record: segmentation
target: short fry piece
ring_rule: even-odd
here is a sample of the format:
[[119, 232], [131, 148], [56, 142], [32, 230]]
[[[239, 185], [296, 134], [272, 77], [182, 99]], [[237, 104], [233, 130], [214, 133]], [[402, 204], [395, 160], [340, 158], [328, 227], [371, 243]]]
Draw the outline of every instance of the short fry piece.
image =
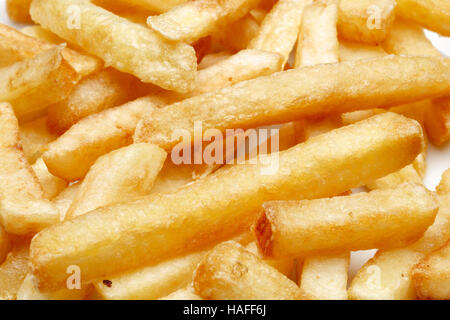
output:
[[44, 193], [44, 199], [52, 199], [55, 197], [67, 187], [67, 183], [66, 181], [55, 176], [49, 173], [45, 163], [41, 157], [32, 165], [32, 168], [37, 177], [38, 180], [43, 189]]
[[233, 22], [247, 14], [253, 8], [259, 3], [259, 0], [198, 0], [194, 1], [189, 1], [171, 9], [171, 10], [158, 16], [150, 16], [147, 21], [148, 25], [163, 36], [172, 41], [183, 41], [191, 43], [201, 38], [211, 34], [222, 26]]
[[153, 186], [155, 180], [163, 165], [167, 155], [165, 151], [160, 148], [150, 144], [143, 143], [141, 144], [134, 144], [114, 151], [99, 158], [90, 169], [82, 183], [80, 188], [67, 214], [68, 219], [84, 214], [97, 208], [116, 203], [132, 201], [138, 198], [149, 194]]
[[[145, 27], [131, 22], [97, 6], [88, 1], [80, 0], [73, 0], [69, 2], [65, 0], [37, 0], [32, 2], [31, 13], [32, 19], [66, 40], [77, 43], [86, 51], [103, 59], [107, 65], [112, 66], [121, 71], [133, 74], [143, 81], [153, 83], [166, 89], [182, 92], [188, 91], [195, 76], [196, 58], [194, 49], [189, 45], [182, 43], [175, 43], [166, 41], [153, 31]], [[79, 14], [79, 21], [73, 21], [73, 10]]]
[[15, 300], [20, 287], [28, 271], [29, 255], [29, 241], [20, 239], [13, 247], [12, 250], [8, 255], [5, 261], [0, 266], [0, 300]]
[[[255, 230], [260, 250], [268, 257], [299, 257], [311, 255], [335, 254], [344, 252], [377, 248], [392, 248], [405, 246], [419, 239], [434, 220], [438, 209], [438, 203], [433, 194], [420, 185], [403, 184], [395, 190], [376, 190], [366, 194], [357, 194], [328, 199], [306, 200], [299, 202], [273, 202], [265, 203], [263, 207], [263, 213], [257, 223]], [[338, 226], [331, 229], [330, 226]]]
[[30, 5], [32, 0], [6, 0], [6, 10], [10, 18], [15, 21], [18, 22], [26, 23], [31, 22], [31, 18], [29, 13]]
[[341, 0], [340, 3], [338, 24], [337, 24], [339, 35], [346, 40], [371, 44], [378, 44], [383, 42], [389, 32], [395, 17], [396, 0]]
[[196, 293], [206, 299], [219, 300], [229, 300], [233, 299], [242, 300], [294, 300], [300, 298], [299, 290], [296, 284], [272, 267], [265, 263], [255, 255], [246, 250], [240, 245], [234, 242], [230, 241], [218, 245], [205, 257], [196, 269], [193, 281], [193, 285]]
[[[283, 152], [271, 155], [267, 162], [279, 162], [278, 170], [272, 174], [266, 175], [267, 164], [250, 164], [231, 166], [170, 193], [151, 195], [135, 202], [105, 207], [42, 231], [33, 240], [31, 247], [32, 262], [41, 287], [58, 288], [64, 282], [67, 265], [78, 264], [83, 272], [83, 280], [87, 281], [152, 263], [184, 253], [197, 251], [246, 231], [254, 221], [257, 211], [264, 202], [277, 199], [307, 199], [337, 195], [399, 169], [412, 162], [421, 151], [424, 143], [421, 128], [416, 122], [394, 114], [387, 113], [319, 136]], [[392, 157], [382, 157], [388, 151]], [[396, 135], [391, 134], [392, 130], [396, 130]], [[55, 250], [62, 254], [52, 254]], [[116, 254], [110, 255], [112, 249]], [[99, 263], [103, 266], [100, 270]]]
[[34, 164], [41, 156], [44, 151], [44, 147], [49, 143], [55, 140], [58, 136], [50, 132], [47, 127], [47, 117], [42, 117], [35, 120], [20, 125], [20, 139], [22, 143], [23, 151], [29, 163]]

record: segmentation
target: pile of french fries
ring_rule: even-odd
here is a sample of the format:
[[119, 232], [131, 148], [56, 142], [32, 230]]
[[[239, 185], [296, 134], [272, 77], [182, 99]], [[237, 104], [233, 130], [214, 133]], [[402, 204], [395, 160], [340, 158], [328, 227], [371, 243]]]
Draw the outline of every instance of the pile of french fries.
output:
[[[450, 138], [450, 59], [443, 57], [425, 36], [423, 27], [450, 37], [450, 1], [443, 0], [5, 0], [10, 19], [28, 24], [21, 31], [0, 24], [0, 299], [161, 299], [165, 300], [252, 299], [338, 299], [450, 299], [450, 169], [445, 172], [435, 192], [424, 187], [427, 142], [446, 149]], [[351, 279], [349, 275], [350, 252], [378, 248], [377, 253]], [[198, 161], [197, 152], [215, 154], [215, 162]], [[251, 129], [258, 133], [256, 146], [246, 142]], [[194, 162], [178, 162], [179, 147]], [[212, 152], [206, 142], [221, 140], [222, 144]], [[276, 135], [264, 136], [262, 131], [274, 127]], [[198, 123], [205, 132], [198, 146]], [[275, 163], [277, 169], [267, 172], [267, 164]], [[268, 142], [272, 149], [260, 151]]]

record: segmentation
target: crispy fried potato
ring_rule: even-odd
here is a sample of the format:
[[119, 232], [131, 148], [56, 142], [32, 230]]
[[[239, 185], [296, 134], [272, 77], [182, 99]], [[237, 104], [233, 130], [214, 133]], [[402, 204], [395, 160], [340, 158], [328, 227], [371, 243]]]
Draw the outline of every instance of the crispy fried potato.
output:
[[0, 150], [1, 154], [0, 161], [0, 220], [8, 233], [22, 235], [35, 233], [50, 225], [59, 221], [59, 213], [56, 207], [50, 202], [44, 198], [44, 194], [35, 174], [25, 158], [20, 145], [18, 124], [11, 107], [7, 104], [0, 104]]
[[122, 105], [133, 98], [130, 92], [131, 88], [137, 86], [137, 79], [129, 75], [121, 73], [112, 68], [108, 68], [96, 73], [95, 73], [81, 80], [67, 98], [49, 107], [48, 112], [48, 123], [51, 131], [60, 134], [65, 132], [73, 125], [83, 118], [90, 115], [118, 105]]
[[256, 225], [255, 230], [259, 248], [265, 256], [277, 258], [284, 257], [302, 257], [310, 255], [317, 255], [341, 253], [352, 251], [379, 248], [387, 249], [405, 246], [419, 239], [433, 222], [439, 205], [433, 194], [420, 185], [404, 184], [395, 189], [389, 190], [376, 190], [371, 192], [327, 199], [297, 201], [287, 202], [278, 201], [265, 203], [263, 207], [263, 212]]
[[259, 3], [259, 0], [197, 0], [183, 3], [158, 16], [150, 16], [147, 21], [148, 25], [167, 39], [174, 41], [183, 41], [191, 43], [201, 38], [209, 35], [223, 26], [231, 23], [241, 18]]
[[4, 261], [9, 251], [11, 244], [10, 237], [6, 232], [2, 226], [0, 224], [0, 263], [1, 265]]
[[340, 0], [339, 17], [337, 25], [339, 36], [349, 41], [359, 42], [371, 44], [378, 44], [384, 41], [395, 19], [395, 14], [396, 0]]
[[199, 71], [207, 68], [213, 66], [213, 65], [229, 58], [233, 55], [229, 52], [223, 51], [222, 52], [214, 53], [209, 54], [204, 57], [198, 65], [198, 69]]
[[445, 300], [450, 300], [450, 240], [444, 247], [430, 254], [420, 261], [412, 270], [412, 277], [418, 298], [422, 299]]
[[295, 68], [302, 66], [309, 66], [321, 63], [334, 63], [339, 62], [339, 46], [336, 27], [338, 10], [338, 0], [321, 0], [315, 2], [311, 5], [306, 7], [303, 16], [301, 29], [298, 40], [295, 59]]
[[188, 287], [180, 289], [164, 297], [157, 300], [203, 300], [203, 298], [202, 298], [196, 294], [195, 294], [194, 290], [192, 286], [188, 286]]
[[69, 209], [66, 216], [70, 219], [84, 214], [97, 208], [116, 203], [132, 201], [150, 193], [156, 178], [163, 165], [167, 155], [165, 151], [160, 148], [150, 144], [143, 143], [141, 144], [134, 144], [114, 151], [99, 158], [90, 169], [82, 183], [80, 188]]
[[450, 3], [445, 0], [397, 0], [398, 5], [397, 8], [397, 14], [404, 19], [417, 23], [426, 28], [446, 36], [450, 36]]
[[0, 73], [0, 100], [11, 104], [17, 117], [22, 121], [32, 120], [45, 113], [46, 109], [50, 104], [55, 103], [65, 98], [70, 92], [79, 78], [75, 70], [61, 57], [61, 48], [55, 48], [22, 62], [18, 62], [8, 67], [3, 68]]
[[[40, 288], [57, 288], [64, 282], [67, 265], [78, 264], [83, 272], [83, 280], [87, 281], [159, 261], [166, 258], [199, 250], [246, 231], [253, 222], [262, 203], [277, 199], [307, 199], [337, 195], [401, 168], [414, 160], [423, 148], [423, 135], [420, 127], [416, 122], [394, 114], [384, 114], [314, 138], [289, 150], [271, 156], [268, 160], [278, 162], [278, 171], [268, 175], [263, 169], [267, 169], [267, 163], [238, 165], [225, 168], [169, 194], [155, 194], [135, 202], [102, 208], [88, 214], [41, 231], [32, 241], [31, 252], [34, 271], [40, 282]], [[383, 157], [388, 151], [391, 157]], [[61, 254], [52, 254], [56, 250]], [[396, 135], [390, 134], [395, 129]]]
[[381, 58], [386, 56], [386, 53], [381, 46], [371, 45], [364, 44], [360, 43], [349, 42], [344, 40], [339, 40], [339, 49], [340, 61], [347, 61], [369, 59]]
[[181, 4], [186, 2], [188, 0], [95, 0], [94, 2], [100, 5], [106, 5], [110, 9], [110, 6], [117, 7], [121, 10], [124, 10], [124, 7], [133, 8], [134, 7], [146, 9], [154, 12], [161, 13], [168, 11], [174, 7]]
[[427, 133], [430, 139], [435, 145], [440, 146], [444, 144], [450, 140], [450, 99], [446, 98], [435, 101], [432, 108], [426, 113], [425, 118], [425, 124]]
[[[112, 66], [121, 71], [133, 74], [143, 81], [153, 83], [166, 89], [182, 92], [188, 91], [195, 77], [196, 61], [195, 51], [192, 47], [183, 43], [175, 43], [166, 41], [153, 31], [117, 16], [87, 1], [81, 0], [72, 0], [68, 2], [64, 0], [37, 0], [32, 2], [31, 9], [31, 15], [34, 20], [64, 39], [78, 44], [86, 51], [103, 59], [108, 66]], [[78, 19], [74, 19], [73, 14], [74, 9], [79, 14]]]
[[29, 255], [29, 240], [21, 239], [14, 244], [11, 252], [7, 256], [6, 260], [0, 266], [0, 300], [16, 300], [18, 291], [28, 271]]
[[22, 143], [23, 152], [29, 163], [34, 164], [41, 156], [44, 151], [44, 147], [50, 142], [55, 140], [58, 136], [50, 132], [47, 127], [47, 117], [42, 117], [32, 121], [28, 122], [24, 124], [20, 125], [19, 131], [20, 135], [20, 139]]
[[230, 241], [218, 245], [204, 258], [198, 266], [195, 272], [193, 282], [194, 290], [200, 296], [206, 299], [215, 300], [228, 300], [232, 299], [239, 300], [290, 300], [299, 299], [300, 295], [298, 287], [289, 279], [272, 267], [265, 263], [255, 255], [246, 250], [236, 242]]
[[67, 41], [61, 38], [50, 31], [45, 29], [38, 25], [28, 25], [19, 30], [21, 31], [20, 32], [30, 37], [38, 39], [52, 44], [59, 45], [66, 44], [67, 46], [71, 46], [74, 44], [71, 44], [67, 43]]
[[43, 189], [44, 194], [44, 198], [52, 200], [55, 197], [67, 187], [67, 183], [66, 181], [55, 176], [49, 173], [45, 163], [42, 158], [38, 158], [38, 159], [32, 166], [32, 168], [37, 177], [38, 180]]
[[266, 259], [259, 251], [257, 245], [255, 241], [253, 241], [245, 247], [246, 250], [252, 253], [269, 265], [271, 266], [287, 277], [289, 278], [292, 274], [294, 265], [294, 260], [292, 259]]
[[29, 13], [30, 5], [32, 0], [6, 0], [6, 10], [9, 17], [13, 20], [17, 22], [27, 23], [32, 21]]
[[258, 33], [260, 25], [250, 13], [242, 18], [232, 23], [225, 28], [214, 33], [212, 36], [217, 38], [220, 44], [228, 50], [235, 51], [239, 51], [247, 48], [250, 42]]
[[321, 256], [306, 258], [303, 264], [300, 281], [300, 289], [304, 298], [310, 300], [348, 300], [347, 290], [348, 270], [349, 269], [350, 257], [349, 253], [333, 256]]
[[81, 186], [81, 182], [76, 182], [78, 183], [73, 183], [68, 187], [56, 196], [53, 200], [53, 202], [58, 209], [60, 213], [60, 220], [63, 221], [65, 220], [67, 215], [67, 211], [68, 211]]
[[[390, 56], [382, 59], [352, 61], [335, 64], [326, 64], [292, 70], [250, 80], [212, 92], [190, 98], [158, 110], [138, 125], [134, 138], [136, 142], [150, 142], [168, 150], [180, 142], [180, 137], [172, 134], [176, 130], [187, 130], [193, 138], [194, 123], [201, 120], [203, 131], [213, 128], [223, 131], [228, 128], [248, 128], [271, 124], [287, 122], [307, 116], [321, 116], [365, 108], [381, 107], [386, 108], [408, 102], [448, 94], [450, 90], [450, 60], [440, 58], [422, 57], [404, 57]], [[328, 75], [324, 79], [323, 74]]]
[[156, 107], [164, 105], [166, 102], [158, 97], [144, 97], [121, 106], [105, 110], [97, 114], [92, 115], [83, 119], [73, 126], [60, 137], [48, 145], [46, 152], [43, 154], [43, 158], [50, 172], [55, 175], [68, 181], [75, 181], [83, 178], [93, 163], [101, 156], [114, 150], [128, 145], [132, 143], [132, 135], [140, 119], [151, 114]]
[[258, 35], [250, 42], [248, 47], [251, 49], [257, 49], [266, 51], [277, 52], [283, 56], [283, 66], [285, 65], [294, 46], [299, 34], [304, 9], [308, 4], [312, 3], [312, 0], [279, 0], [269, 13], [265, 17], [261, 24]]

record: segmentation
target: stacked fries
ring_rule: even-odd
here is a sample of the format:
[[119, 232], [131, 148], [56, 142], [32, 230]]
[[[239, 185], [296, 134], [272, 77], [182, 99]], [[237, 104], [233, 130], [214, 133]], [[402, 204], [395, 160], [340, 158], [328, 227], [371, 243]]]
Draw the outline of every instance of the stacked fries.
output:
[[[184, 300], [231, 299], [337, 300], [358, 299], [450, 299], [450, 167], [434, 192], [424, 186], [427, 141], [446, 149], [450, 138], [450, 61], [431, 45], [422, 28], [428, 28], [445, 36], [450, 36], [450, 6], [447, 0], [287, 0], [269, 1], [247, 0], [117, 0], [7, 0], [7, 12], [12, 20], [31, 24], [20, 31], [0, 24], [0, 214], [0, 299], [22, 300], [135, 299]], [[378, 253], [361, 268], [353, 279], [349, 278], [350, 252], [378, 248]], [[366, 189], [353, 194], [355, 188]]]

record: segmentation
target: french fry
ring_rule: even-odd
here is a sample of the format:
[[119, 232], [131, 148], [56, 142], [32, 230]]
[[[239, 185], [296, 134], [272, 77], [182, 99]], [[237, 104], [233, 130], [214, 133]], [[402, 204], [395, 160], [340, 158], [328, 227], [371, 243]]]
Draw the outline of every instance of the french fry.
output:
[[44, 194], [44, 198], [50, 200], [57, 196], [61, 192], [67, 187], [67, 182], [64, 180], [50, 174], [42, 158], [39, 158], [32, 166], [32, 168], [37, 177], [38, 180], [43, 189]]
[[440, 199], [441, 205], [433, 225], [425, 232], [424, 236], [415, 243], [408, 247], [392, 250], [384, 250], [378, 251], [374, 258], [368, 261], [357, 274], [353, 280], [349, 289], [349, 295], [351, 299], [360, 300], [367, 299], [371, 300], [376, 299], [394, 299], [401, 300], [416, 299], [416, 295], [411, 277], [411, 271], [414, 265], [418, 263], [423, 256], [443, 246], [450, 237], [450, 187], [450, 169], [444, 174], [440, 184], [437, 188], [438, 195]]
[[158, 299], [161, 300], [203, 300], [201, 297], [196, 294], [195, 295], [194, 289], [190, 286], [188, 286], [188, 287], [180, 289], [172, 293], [165, 297]]
[[[30, 25], [23, 27], [20, 31], [20, 32], [30, 37], [38, 39], [51, 44], [60, 45], [65, 44], [68, 46], [73, 46], [73, 44], [69, 44], [63, 39], [59, 37], [50, 31], [45, 29], [38, 25]], [[93, 59], [95, 59], [94, 56]], [[75, 48], [78, 49], [80, 48]]]
[[340, 61], [347, 61], [369, 59], [381, 58], [386, 56], [386, 53], [381, 46], [370, 45], [359, 43], [350, 42], [343, 40], [339, 40], [339, 49]]
[[198, 70], [202, 70], [212, 66], [215, 64], [227, 59], [231, 57], [233, 55], [230, 53], [225, 51], [221, 51], [223, 52], [209, 54], [204, 57], [198, 65]]
[[231, 299], [240, 300], [291, 300], [300, 299], [299, 289], [296, 284], [272, 267], [265, 263], [255, 255], [246, 250], [238, 243], [230, 241], [218, 245], [201, 261], [196, 270], [194, 275], [193, 284], [195, 292], [200, 296], [206, 299], [217, 300], [227, 300]]
[[3, 68], [0, 72], [0, 100], [11, 104], [17, 117], [22, 121], [32, 120], [45, 113], [46, 109], [49, 105], [57, 102], [65, 98], [70, 92], [78, 80], [78, 76], [75, 71], [62, 57], [60, 48], [55, 48], [22, 62], [18, 62], [8, 67]]
[[82, 183], [80, 188], [69, 209], [66, 216], [70, 219], [104, 206], [116, 203], [131, 201], [139, 198], [150, 193], [155, 180], [163, 165], [167, 155], [165, 151], [160, 148], [150, 144], [141, 143], [143, 144], [134, 144], [114, 151], [99, 158], [90, 169]]
[[427, 134], [430, 139], [435, 145], [440, 146], [444, 144], [450, 140], [450, 99], [444, 98], [433, 102], [433, 107], [426, 113], [425, 118], [425, 123]]
[[7, 256], [6, 260], [0, 266], [0, 300], [16, 300], [18, 291], [28, 271], [29, 255], [29, 240], [21, 239], [14, 243], [12, 250]]
[[445, 0], [397, 0], [398, 5], [397, 8], [397, 15], [404, 19], [412, 21], [426, 28], [446, 36], [450, 36], [450, 3]]
[[6, 0], [6, 10], [9, 17], [13, 20], [17, 22], [27, 23], [32, 21], [29, 13], [30, 5], [32, 0]]
[[396, 0], [341, 0], [339, 8], [339, 17], [337, 25], [339, 36], [346, 40], [371, 44], [378, 44], [384, 41], [395, 19], [395, 14]]
[[195, 52], [192, 47], [183, 43], [175, 43], [166, 41], [153, 31], [117, 16], [87, 1], [81, 0], [38, 0], [31, 3], [31, 15], [33, 20], [68, 41], [76, 43], [88, 52], [103, 59], [108, 66], [112, 66], [121, 71], [133, 74], [143, 81], [153, 83], [166, 89], [182, 92], [188, 91], [195, 77], [196, 61]]
[[[152, 263], [181, 254], [197, 251], [243, 232], [252, 224], [261, 205], [266, 201], [278, 199], [307, 199], [337, 195], [401, 168], [413, 161], [423, 148], [423, 135], [420, 127], [416, 122], [394, 114], [384, 114], [325, 134], [278, 154], [274, 154], [267, 160], [279, 162], [278, 171], [274, 174], [265, 174], [266, 163], [230, 166], [173, 192], [165, 194], [155, 194], [135, 202], [102, 208], [88, 214], [44, 230], [33, 239], [31, 253], [34, 272], [40, 282], [40, 288], [58, 288], [64, 282], [67, 265], [78, 264], [83, 272], [83, 282]], [[63, 254], [53, 255], [54, 250]], [[391, 157], [383, 157], [388, 151]], [[97, 269], [100, 262], [103, 267]], [[395, 129], [396, 135], [390, 134]], [[262, 185], [265, 192], [260, 192]], [[115, 252], [112, 257], [111, 250]]]
[[201, 38], [211, 34], [222, 26], [229, 24], [241, 18], [259, 3], [259, 0], [197, 0], [195, 1], [185, 2], [158, 16], [150, 16], [147, 21], [148, 25], [167, 39], [174, 41], [183, 41], [191, 43]]
[[[231, 128], [251, 128], [270, 124], [286, 122], [310, 116], [317, 117], [365, 108], [383, 107], [384, 108], [431, 97], [448, 94], [450, 90], [450, 60], [427, 57], [404, 57], [391, 56], [381, 59], [352, 61], [335, 64], [326, 64], [292, 70], [250, 80], [212, 92], [190, 98], [158, 110], [138, 125], [134, 138], [136, 142], [150, 142], [170, 151], [181, 139], [172, 133], [176, 130], [186, 130], [193, 137], [194, 123], [201, 121], [204, 132], [209, 129], [225, 130]], [[322, 74], [328, 74], [325, 79]]]
[[137, 80], [133, 77], [129, 75], [121, 73], [111, 68], [107, 68], [97, 73], [95, 73], [81, 80], [67, 98], [49, 107], [48, 112], [48, 123], [51, 131], [59, 134], [65, 132], [73, 125], [86, 116], [96, 113], [115, 106], [121, 105], [132, 99], [132, 95], [129, 92], [131, 88], [137, 86]]
[[48, 145], [46, 150], [42, 156], [50, 172], [54, 175], [69, 181], [75, 181], [83, 178], [93, 163], [101, 156], [114, 150], [128, 145], [132, 143], [132, 135], [140, 119], [151, 114], [157, 106], [161, 106], [165, 104], [164, 100], [157, 97], [143, 97], [119, 107], [111, 108], [85, 118], [74, 125], [60, 137]]
[[239, 51], [247, 48], [250, 42], [258, 33], [260, 24], [249, 14], [227, 26], [227, 28], [218, 31], [213, 34], [213, 37], [216, 37], [221, 45], [225, 47], [228, 50], [235, 51]]
[[277, 52], [283, 56], [283, 66], [285, 65], [294, 46], [299, 34], [304, 9], [308, 4], [312, 3], [312, 0], [279, 0], [269, 13], [265, 17], [261, 24], [259, 32], [255, 38], [251, 40], [248, 47], [251, 49], [256, 49], [273, 52]]
[[82, 286], [81, 289], [74, 289], [70, 290], [65, 288], [55, 292], [48, 293], [44, 293], [39, 290], [36, 284], [35, 278], [32, 274], [28, 273], [25, 277], [17, 293], [17, 300], [83, 300], [87, 293], [87, 286]]
[[348, 300], [347, 289], [348, 272], [350, 260], [350, 255], [346, 253], [334, 256], [325, 256], [311, 257], [304, 260], [300, 281], [300, 289], [304, 298], [310, 300]]
[[339, 46], [336, 27], [338, 10], [338, 0], [321, 0], [315, 2], [306, 8], [303, 15], [301, 30], [299, 35], [296, 52], [295, 61], [295, 68], [302, 66], [309, 66], [322, 63], [335, 63], [339, 62]]
[[0, 226], [0, 263], [1, 265], [4, 261], [9, 251], [11, 243], [10, 238], [9, 236], [1, 225]]
[[41, 156], [44, 151], [44, 146], [53, 141], [57, 138], [57, 135], [53, 134], [48, 130], [47, 125], [47, 117], [42, 117], [32, 121], [28, 122], [24, 124], [20, 125], [19, 131], [20, 135], [20, 139], [22, 143], [23, 152], [29, 163], [35, 163]]
[[[32, 58], [36, 55], [57, 47], [52, 43], [28, 36], [6, 25], [0, 24], [0, 39], [2, 44], [0, 47], [0, 65], [5, 66], [17, 62]], [[103, 65], [102, 61], [99, 59], [76, 51], [68, 48], [63, 48], [61, 52], [63, 57], [80, 76], [85, 76], [101, 69]]]
[[174, 7], [183, 3], [187, 2], [187, 0], [97, 0], [96, 3], [103, 6], [107, 6], [109, 10], [111, 5], [117, 7], [122, 10], [127, 7], [134, 7], [146, 9], [158, 13], [162, 13], [168, 11]]
[[0, 219], [4, 227], [8, 233], [23, 235], [35, 233], [50, 225], [59, 221], [59, 214], [57, 209], [52, 203], [45, 199], [43, 191], [31, 167], [28, 163], [20, 147], [19, 132], [18, 124], [11, 107], [7, 104], [0, 104], [0, 131], [1, 135], [0, 148], [1, 155], [0, 160]]
[[450, 240], [445, 246], [422, 259], [412, 270], [412, 276], [418, 298], [421, 299], [446, 300], [450, 300]]
[[[420, 185], [404, 184], [395, 189], [389, 190], [376, 190], [366, 194], [358, 194], [328, 199], [310, 200], [287, 202], [270, 202], [263, 205], [263, 212], [258, 220], [255, 230], [258, 241], [258, 246], [265, 256], [277, 258], [284, 257], [302, 257], [310, 255], [336, 254], [351, 251], [371, 249], [375, 248], [386, 249], [405, 246], [419, 239], [434, 220], [438, 209], [438, 203], [433, 194]], [[329, 229], [332, 224], [339, 227]]]
[[66, 219], [67, 213], [71, 205], [81, 186], [81, 182], [76, 182], [78, 183], [73, 183], [68, 187], [56, 196], [52, 201], [58, 209], [60, 213], [60, 221], [64, 221]]
[[255, 240], [245, 247], [245, 249], [255, 255], [266, 263], [274, 268], [284, 275], [289, 278], [292, 275], [294, 263], [293, 259], [265, 259], [265, 258], [259, 251]]

